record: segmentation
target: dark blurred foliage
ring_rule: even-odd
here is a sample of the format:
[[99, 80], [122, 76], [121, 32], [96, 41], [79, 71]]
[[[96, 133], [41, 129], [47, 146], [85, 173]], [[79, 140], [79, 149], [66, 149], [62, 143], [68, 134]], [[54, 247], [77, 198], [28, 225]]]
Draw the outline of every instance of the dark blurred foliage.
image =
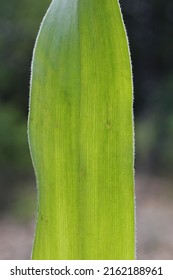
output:
[[144, 172], [155, 173], [168, 176], [172, 174], [173, 158], [173, 0], [168, 0], [164, 1], [158, 0], [120, 0], [123, 12], [130, 43], [131, 54], [133, 63], [134, 83], [134, 96], [135, 100], [134, 105], [136, 128], [136, 169]]
[[0, 0], [0, 211], [8, 209], [17, 199], [16, 197], [19, 192], [19, 188], [27, 188], [30, 181], [30, 177], [34, 178], [27, 140], [27, 125], [28, 103], [29, 92], [30, 72], [30, 67], [34, 42], [42, 19], [48, 6], [51, 1], [47, 0], [38, 1], [32, 0], [10, 0], [10, 2], [5, 0]]
[[[153, 173], [160, 173], [167, 176], [172, 174], [173, 158], [173, 151], [172, 147], [173, 139], [173, 4], [172, 0], [160, 1], [162, 0], [120, 0], [130, 44], [131, 54], [133, 63], [134, 83], [134, 94], [135, 100], [134, 104], [136, 135], [136, 170]], [[33, 47], [40, 23], [51, 0], [41, 0], [43, 1], [27, 0], [0, 0], [0, 193], [0, 208], [3, 208], [6, 203], [4, 198], [7, 193], [13, 195], [12, 189], [19, 184], [19, 177], [22, 182], [33, 172], [28, 146], [26, 128], [27, 120], [30, 73], [30, 67]]]
[[0, 59], [1, 63], [0, 74], [0, 94], [1, 102], [5, 103], [12, 104], [19, 110], [26, 114], [28, 105], [28, 90], [30, 75], [30, 65], [33, 47], [40, 23], [41, 20], [50, 1], [46, 0], [39, 1], [29, 0], [10, 0], [10, 2], [2, 0], [0, 2]]

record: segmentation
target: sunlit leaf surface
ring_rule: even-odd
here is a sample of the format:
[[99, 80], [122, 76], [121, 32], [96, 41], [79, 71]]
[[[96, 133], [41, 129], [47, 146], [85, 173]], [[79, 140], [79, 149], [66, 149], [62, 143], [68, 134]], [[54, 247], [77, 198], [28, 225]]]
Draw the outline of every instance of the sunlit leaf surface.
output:
[[132, 81], [128, 45], [118, 1], [114, 0], [54, 0], [51, 5], [44, 19], [38, 36], [34, 53], [32, 68], [29, 123], [29, 141], [37, 179], [38, 195], [38, 213], [36, 231], [32, 255], [32, 259], [94, 259], [92, 260], [135, 259], [134, 212], [133, 139]]

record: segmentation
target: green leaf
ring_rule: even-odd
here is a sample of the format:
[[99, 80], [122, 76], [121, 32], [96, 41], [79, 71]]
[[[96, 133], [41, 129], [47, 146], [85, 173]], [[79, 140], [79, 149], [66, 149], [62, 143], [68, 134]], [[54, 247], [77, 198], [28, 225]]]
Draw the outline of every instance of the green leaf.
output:
[[127, 39], [123, 23], [118, 1], [114, 0], [54, 0], [51, 5], [44, 19], [37, 39], [32, 66], [31, 91], [29, 121], [29, 141], [38, 184], [38, 213], [36, 231], [32, 259], [94, 259], [92, 260], [135, 259], [134, 207], [133, 141], [132, 76]]

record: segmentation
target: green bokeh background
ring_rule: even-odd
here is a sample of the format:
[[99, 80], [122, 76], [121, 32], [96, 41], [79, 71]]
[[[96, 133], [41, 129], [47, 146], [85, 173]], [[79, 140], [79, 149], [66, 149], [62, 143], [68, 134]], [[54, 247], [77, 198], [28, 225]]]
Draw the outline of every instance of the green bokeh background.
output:
[[[28, 228], [28, 223], [34, 224], [34, 219], [36, 211], [36, 184], [27, 141], [27, 124], [30, 72], [30, 67], [34, 43], [42, 18], [51, 1], [47, 0], [38, 1], [14, 0], [9, 1], [0, 0], [0, 240], [4, 240], [2, 236], [2, 226], [11, 224], [15, 226]], [[169, 181], [169, 191], [172, 187], [173, 151], [173, 4], [172, 0], [120, 0], [128, 33], [133, 64], [134, 84], [135, 141], [136, 145], [136, 173], [139, 179], [139, 185], [142, 185], [146, 178], [150, 178], [151, 183], [153, 178], [162, 178], [163, 182]], [[30, 248], [28, 244], [28, 251], [20, 255], [13, 248], [6, 253], [0, 254], [0, 258], [28, 258]], [[34, 226], [30, 226], [30, 231], [31, 241], [34, 230]], [[4, 247], [4, 253], [8, 247]]]

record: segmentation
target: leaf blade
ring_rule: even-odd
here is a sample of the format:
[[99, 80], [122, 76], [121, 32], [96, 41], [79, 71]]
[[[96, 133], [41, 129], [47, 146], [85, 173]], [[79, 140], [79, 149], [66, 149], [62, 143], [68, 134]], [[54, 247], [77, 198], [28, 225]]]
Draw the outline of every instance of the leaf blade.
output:
[[39, 187], [39, 203], [37, 228], [33, 253], [33, 258], [42, 259], [134, 259], [134, 201], [133, 148], [132, 87], [131, 68], [126, 36], [118, 3], [114, 1], [74, 1], [54, 0], [42, 26], [37, 43], [33, 63], [29, 126], [29, 133], [31, 149]]

